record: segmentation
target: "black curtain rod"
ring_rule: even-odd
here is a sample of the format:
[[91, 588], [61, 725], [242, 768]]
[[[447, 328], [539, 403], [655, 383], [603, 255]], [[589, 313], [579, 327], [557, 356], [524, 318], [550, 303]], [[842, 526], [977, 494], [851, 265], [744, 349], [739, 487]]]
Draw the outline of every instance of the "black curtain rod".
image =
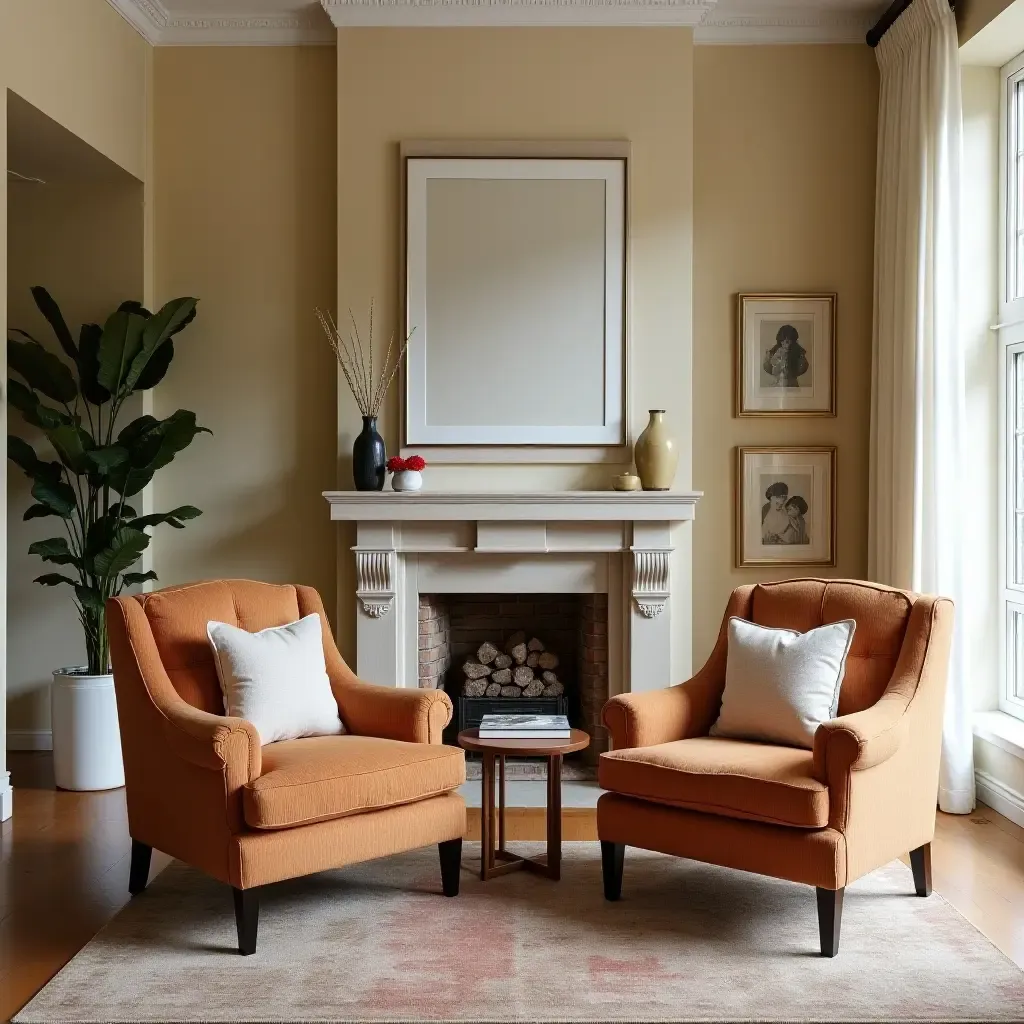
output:
[[[891, 5], [882, 15], [878, 21], [868, 32], [866, 36], [866, 43], [873, 48], [877, 46], [886, 33], [896, 21], [910, 6], [913, 0], [896, 0]], [[955, 10], [955, 0], [950, 0], [950, 8]]]

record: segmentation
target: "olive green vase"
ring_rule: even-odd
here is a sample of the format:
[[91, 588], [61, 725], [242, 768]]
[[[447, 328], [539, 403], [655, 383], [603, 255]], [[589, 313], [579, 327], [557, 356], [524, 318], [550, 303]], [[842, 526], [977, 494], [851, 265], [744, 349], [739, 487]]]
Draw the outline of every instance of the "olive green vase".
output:
[[644, 490], [659, 491], [670, 490], [674, 482], [679, 460], [679, 449], [665, 424], [665, 410], [649, 410], [649, 424], [634, 443], [634, 460]]

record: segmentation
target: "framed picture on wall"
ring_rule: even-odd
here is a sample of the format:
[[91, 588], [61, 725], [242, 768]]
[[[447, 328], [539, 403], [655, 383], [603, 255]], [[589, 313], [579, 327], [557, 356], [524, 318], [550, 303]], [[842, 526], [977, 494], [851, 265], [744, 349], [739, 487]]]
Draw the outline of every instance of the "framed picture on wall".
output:
[[737, 449], [736, 561], [738, 567], [765, 566], [835, 566], [836, 559], [836, 447], [742, 447]]
[[811, 294], [761, 294], [747, 293], [738, 295], [736, 363], [736, 403], [738, 416], [836, 416], [836, 314], [837, 296], [833, 293]]
[[609, 156], [547, 157], [536, 155], [422, 156], [411, 153], [427, 144], [404, 143], [405, 332], [412, 334], [406, 358], [404, 444], [450, 447], [569, 446], [621, 447], [626, 444], [626, 224], [627, 160], [620, 145], [606, 147]]

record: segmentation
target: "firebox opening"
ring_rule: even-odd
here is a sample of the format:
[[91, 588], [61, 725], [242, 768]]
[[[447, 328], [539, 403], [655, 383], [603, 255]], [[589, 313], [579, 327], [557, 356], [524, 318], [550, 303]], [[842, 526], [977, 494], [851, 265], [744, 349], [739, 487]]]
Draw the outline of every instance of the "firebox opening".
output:
[[[608, 603], [606, 594], [539, 594], [531, 595], [421, 594], [419, 600], [419, 687], [446, 689], [456, 711], [444, 741], [454, 743], [459, 730], [474, 727], [485, 712], [567, 714], [571, 725], [586, 730], [592, 737], [590, 748], [566, 758], [562, 775], [567, 779], [594, 779], [599, 753], [609, 748], [600, 713], [608, 695]], [[509, 779], [544, 779], [546, 761], [515, 758], [506, 763]], [[467, 758], [468, 778], [480, 778], [479, 760]]]

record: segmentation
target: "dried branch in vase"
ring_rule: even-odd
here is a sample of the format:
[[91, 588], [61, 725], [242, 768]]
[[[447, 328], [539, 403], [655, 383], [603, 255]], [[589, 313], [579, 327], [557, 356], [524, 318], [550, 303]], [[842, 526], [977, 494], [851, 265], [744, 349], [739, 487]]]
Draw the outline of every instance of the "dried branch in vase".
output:
[[395, 337], [392, 333], [384, 360], [378, 373], [374, 366], [373, 345], [373, 331], [374, 307], [371, 300], [367, 341], [363, 342], [354, 316], [350, 308], [351, 333], [347, 336], [341, 332], [330, 314], [316, 308], [316, 315], [326, 335], [361, 415], [365, 417], [376, 418], [405, 354], [414, 329], [406, 338], [392, 363]]

